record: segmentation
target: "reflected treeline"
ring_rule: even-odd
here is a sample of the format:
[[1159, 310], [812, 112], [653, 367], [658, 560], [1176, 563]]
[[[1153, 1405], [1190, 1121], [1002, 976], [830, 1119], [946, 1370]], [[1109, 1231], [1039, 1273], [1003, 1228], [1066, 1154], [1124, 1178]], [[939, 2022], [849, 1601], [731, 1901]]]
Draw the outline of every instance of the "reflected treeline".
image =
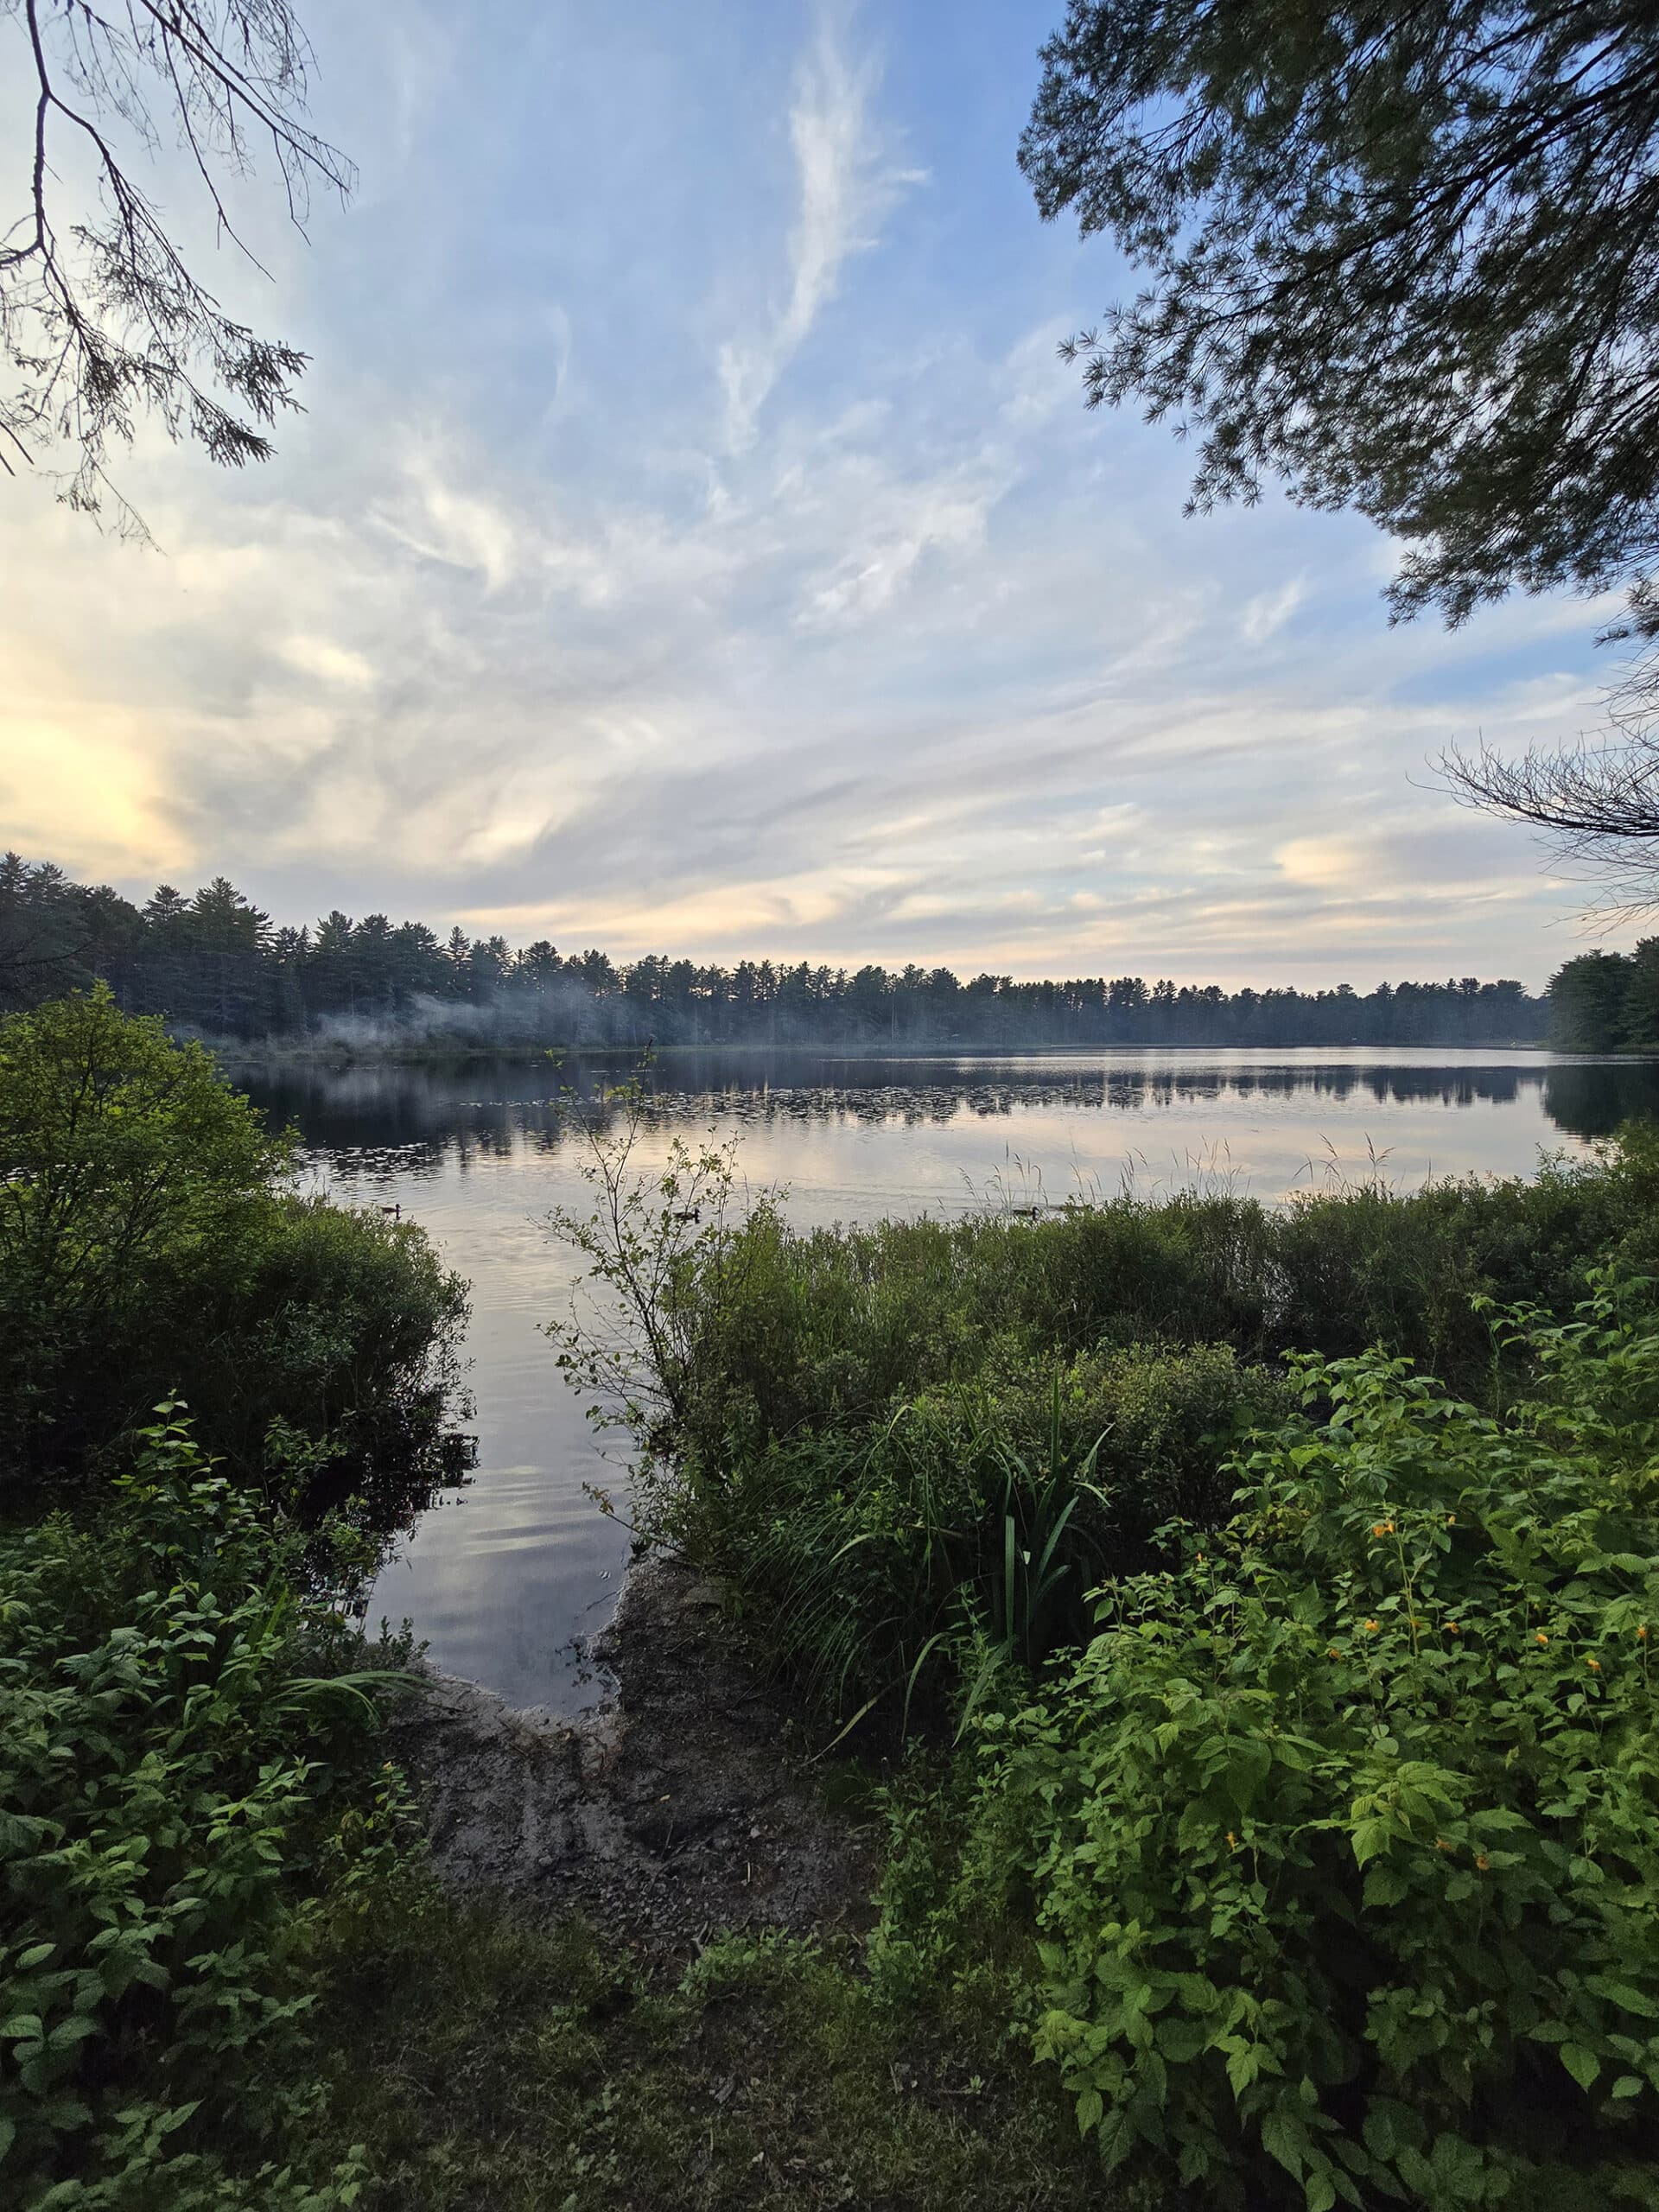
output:
[[1552, 1065], [1545, 1071], [1542, 1102], [1546, 1115], [1566, 1134], [1589, 1140], [1610, 1136], [1624, 1122], [1659, 1116], [1659, 1065], [1650, 1061], [1587, 1061]]
[[[1473, 1065], [1280, 1063], [1238, 1067], [1166, 1063], [1058, 1070], [1051, 1065], [894, 1061], [848, 1063], [797, 1056], [772, 1062], [702, 1053], [645, 1069], [646, 1122], [667, 1127], [717, 1118], [727, 1128], [855, 1122], [874, 1126], [944, 1124], [965, 1114], [993, 1120], [1040, 1107], [1141, 1115], [1205, 1103], [1374, 1102], [1378, 1106], [1501, 1107], [1530, 1096], [1562, 1134], [1589, 1140], [1610, 1135], [1624, 1120], [1659, 1114], [1659, 1064], [1603, 1062]], [[452, 1069], [358, 1064], [334, 1070], [308, 1065], [234, 1071], [274, 1122], [296, 1123], [309, 1147], [351, 1155], [354, 1171], [368, 1178], [435, 1170], [448, 1157], [508, 1157], [523, 1146], [550, 1152], [569, 1140], [572, 1111], [604, 1122], [618, 1109], [604, 1096], [630, 1069], [614, 1058], [573, 1058], [559, 1070], [505, 1060]]]

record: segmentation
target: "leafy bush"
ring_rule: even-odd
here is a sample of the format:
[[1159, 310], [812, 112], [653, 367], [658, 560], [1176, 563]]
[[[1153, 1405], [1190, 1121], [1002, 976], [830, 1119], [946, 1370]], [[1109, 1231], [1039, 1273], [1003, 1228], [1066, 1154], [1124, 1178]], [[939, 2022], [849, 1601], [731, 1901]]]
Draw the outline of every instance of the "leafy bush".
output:
[[635, 1510], [648, 1529], [721, 1575], [775, 1656], [839, 1717], [892, 1691], [909, 1712], [918, 1686], [938, 1689], [964, 1662], [975, 1637], [1030, 1668], [1088, 1633], [1085, 1592], [1103, 1573], [1144, 1560], [1155, 1528], [1175, 1510], [1217, 1518], [1225, 1504], [1215, 1472], [1239, 1431], [1285, 1414], [1291, 1402], [1278, 1377], [1242, 1365], [1226, 1346], [1186, 1352], [1110, 1351], [1066, 1363], [1007, 1361], [993, 1381], [922, 1394], [877, 1424], [831, 1426], [705, 1465], [696, 1454], [652, 1468], [639, 1484]]
[[238, 2203], [305, 2212], [353, 2201], [352, 2162], [315, 2185], [260, 2161], [267, 2131], [300, 2140], [308, 2104], [290, 2062], [309, 2005], [303, 1948], [321, 1896], [369, 1878], [396, 1853], [400, 1785], [367, 1755], [384, 1675], [340, 1670], [357, 1646], [330, 1613], [291, 1594], [296, 1539], [273, 1531], [263, 1507], [215, 1471], [166, 1407], [95, 1530], [58, 1515], [0, 1543], [0, 2198], [38, 2209]]
[[1028, 1451], [1050, 1425], [1050, 1387], [1058, 1391], [1056, 1409], [1065, 1449], [1073, 1456], [1092, 1448], [1105, 1509], [1101, 1534], [1114, 1572], [1147, 1563], [1156, 1530], [1174, 1516], [1207, 1526], [1229, 1516], [1231, 1485], [1221, 1470], [1231, 1444], [1249, 1429], [1278, 1424], [1295, 1402], [1282, 1374], [1243, 1361], [1224, 1343], [1177, 1350], [1143, 1345], [1083, 1353], [1055, 1371], [1048, 1362], [1013, 1363], [991, 1376], [983, 1392], [986, 1415]]
[[[1603, 1273], [1574, 1320], [1510, 1313], [1497, 1332], [1540, 1378], [1531, 1397], [1502, 1420], [1478, 1411], [1383, 1354], [1295, 1363], [1304, 1399], [1329, 1419], [1296, 1418], [1236, 1461], [1238, 1514], [1220, 1535], [1188, 1535], [1179, 1569], [1117, 1578], [1099, 1592], [1096, 1638], [1027, 1702], [976, 1716], [981, 1775], [955, 1889], [926, 1903], [933, 1930], [983, 1923], [989, 1905], [1029, 1914], [1038, 1938], [1026, 2007], [1039, 2056], [1057, 2064], [1110, 2164], [1147, 2152], [1171, 2158], [1211, 2202], [1236, 2203], [1278, 2169], [1315, 2212], [1338, 2202], [1556, 2208], [1659, 2200], [1659, 1746], [1650, 1648], [1659, 1626], [1659, 1325], [1647, 1288]], [[912, 1963], [927, 1937], [898, 1910], [885, 1941]]]
[[1535, 1179], [1444, 1181], [1407, 1197], [1370, 1186], [1274, 1209], [1235, 1196], [1184, 1195], [1154, 1204], [1128, 1197], [1029, 1223], [988, 1214], [957, 1221], [884, 1222], [862, 1229], [795, 1232], [766, 1205], [674, 1285], [680, 1358], [694, 1386], [681, 1395], [680, 1432], [708, 1459], [842, 1422], [881, 1420], [898, 1403], [944, 1383], [975, 1382], [1000, 1362], [1092, 1353], [1103, 1346], [1229, 1344], [1247, 1362], [1266, 1362], [1289, 1350], [1351, 1355], [1379, 1344], [1473, 1393], [1490, 1387], [1492, 1344], [1472, 1303], [1480, 1294], [1569, 1312], [1587, 1266], [1601, 1255], [1620, 1255], [1639, 1272], [1659, 1267], [1659, 1176], [1654, 1134], [1635, 1129], [1601, 1160], [1546, 1163]]
[[231, 1090], [200, 1047], [171, 1044], [158, 1022], [124, 1017], [103, 986], [0, 1022], [0, 1449], [20, 1472], [76, 1470], [171, 1389], [188, 1395], [206, 1439], [245, 1470], [259, 1466], [272, 1423], [337, 1447], [364, 1443], [380, 1425], [406, 1426], [465, 1310], [464, 1286], [443, 1270], [418, 1229], [302, 1199], [286, 1188], [294, 1158], [291, 1140], [268, 1135], [251, 1103]]
[[150, 1356], [150, 1375], [188, 1384], [193, 1412], [204, 1433], [238, 1466], [258, 1464], [273, 1424], [282, 1425], [354, 1462], [358, 1480], [388, 1457], [404, 1472], [410, 1447], [421, 1448], [435, 1434], [454, 1372], [454, 1340], [467, 1311], [465, 1283], [446, 1268], [419, 1225], [338, 1207], [326, 1199], [279, 1193], [243, 1240], [232, 1262], [198, 1286], [201, 1305], [194, 1339], [183, 1358]]

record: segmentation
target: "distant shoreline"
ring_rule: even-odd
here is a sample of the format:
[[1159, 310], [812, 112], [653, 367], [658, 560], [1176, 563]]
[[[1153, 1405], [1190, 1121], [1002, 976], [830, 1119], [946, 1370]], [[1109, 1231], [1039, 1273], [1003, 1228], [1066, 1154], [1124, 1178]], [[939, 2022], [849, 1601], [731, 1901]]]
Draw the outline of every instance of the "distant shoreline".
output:
[[355, 1045], [335, 1040], [233, 1039], [204, 1037], [199, 1040], [221, 1062], [270, 1065], [448, 1067], [501, 1061], [525, 1065], [611, 1060], [637, 1065], [647, 1051], [658, 1062], [710, 1055], [731, 1059], [789, 1058], [847, 1064], [1054, 1058], [1091, 1058], [1130, 1052], [1163, 1057], [1190, 1053], [1281, 1054], [1366, 1057], [1398, 1052], [1491, 1055], [1497, 1059], [1520, 1053], [1548, 1053], [1559, 1060], [1640, 1062], [1659, 1054], [1575, 1052], [1533, 1039], [1469, 1044], [1432, 1040], [1381, 1043], [1310, 1043], [1171, 1041], [1071, 1044], [942, 1043], [854, 1046], [747, 1041], [637, 1045], [607, 1044], [529, 1045], [508, 1041], [493, 1044]]

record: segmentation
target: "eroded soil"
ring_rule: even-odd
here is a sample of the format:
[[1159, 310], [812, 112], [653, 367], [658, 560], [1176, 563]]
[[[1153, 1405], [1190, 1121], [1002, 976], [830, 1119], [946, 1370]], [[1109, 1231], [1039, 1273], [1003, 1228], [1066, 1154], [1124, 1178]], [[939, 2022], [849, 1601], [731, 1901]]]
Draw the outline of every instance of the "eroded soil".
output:
[[614, 1700], [577, 1723], [512, 1707], [479, 1686], [435, 1672], [416, 1703], [395, 1725], [396, 1751], [419, 1785], [436, 1870], [448, 1885], [505, 1892], [556, 1911], [575, 1908], [636, 1952], [666, 1964], [685, 1958], [715, 1931], [775, 1927], [792, 1934], [856, 1932], [868, 1922], [874, 1865], [871, 1834], [824, 1804], [817, 1770], [794, 1742], [784, 1701], [752, 1674], [721, 1624], [717, 1593], [677, 1563], [652, 1559], [632, 1570], [614, 1620], [594, 1649], [619, 1683]]

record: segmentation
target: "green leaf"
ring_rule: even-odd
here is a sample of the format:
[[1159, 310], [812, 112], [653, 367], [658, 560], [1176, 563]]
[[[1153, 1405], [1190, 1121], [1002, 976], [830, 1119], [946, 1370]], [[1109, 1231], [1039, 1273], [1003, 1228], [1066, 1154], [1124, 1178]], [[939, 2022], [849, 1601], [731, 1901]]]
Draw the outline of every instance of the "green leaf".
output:
[[1225, 1785], [1228, 1796], [1241, 1814], [1248, 1813], [1272, 1767], [1272, 1750], [1263, 1739], [1248, 1739], [1233, 1746]]
[[1585, 1986], [1594, 1993], [1627, 2012], [1644, 2018], [1659, 2018], [1659, 2002], [1626, 1983], [1616, 1981], [1601, 1975], [1586, 1976]]
[[92, 2117], [91, 2110], [81, 2100], [71, 2097], [59, 2097], [52, 2100], [41, 2108], [41, 2115], [53, 2128], [69, 2131], [91, 2124]]
[[1156, 2034], [1156, 2047], [1167, 2062], [1176, 2065], [1189, 2063], [1202, 2053], [1210, 2042], [1211, 2031], [1205, 2024], [1171, 2014], [1160, 2021]]
[[1119, 2103], [1107, 2110], [1099, 2127], [1099, 2144], [1106, 2171], [1113, 2171], [1127, 2158], [1136, 2146], [1137, 2134], [1127, 2103]]
[[1302, 2176], [1311, 2140], [1304, 2123], [1281, 2111], [1267, 2113], [1262, 2122], [1261, 2133], [1263, 2148], [1299, 2181]]
[[1580, 2044], [1569, 2043], [1562, 2046], [1560, 2053], [1563, 2064], [1580, 2087], [1588, 2092], [1601, 2073], [1601, 2063], [1594, 2054]]
[[1077, 2106], [1077, 2120], [1080, 2134], [1085, 2136], [1099, 2125], [1103, 2109], [1103, 2100], [1098, 2089], [1091, 2087], [1082, 2091], [1078, 2096]]
[[1385, 1908], [1395, 1904], [1409, 1893], [1410, 1884], [1407, 1877], [1398, 1870], [1386, 1866], [1375, 1866], [1367, 1872], [1363, 1891], [1363, 1903], [1369, 1908]]
[[1257, 2078], [1261, 2069], [1260, 2046], [1253, 2043], [1241, 2042], [1230, 2049], [1226, 2063], [1227, 2075], [1236, 2098], [1241, 2098], [1245, 2089]]
[[1352, 1834], [1352, 1847], [1357, 1865], [1363, 1869], [1370, 1859], [1388, 1850], [1390, 1836], [1388, 1823], [1378, 1818], [1368, 1818], [1357, 1823]]

